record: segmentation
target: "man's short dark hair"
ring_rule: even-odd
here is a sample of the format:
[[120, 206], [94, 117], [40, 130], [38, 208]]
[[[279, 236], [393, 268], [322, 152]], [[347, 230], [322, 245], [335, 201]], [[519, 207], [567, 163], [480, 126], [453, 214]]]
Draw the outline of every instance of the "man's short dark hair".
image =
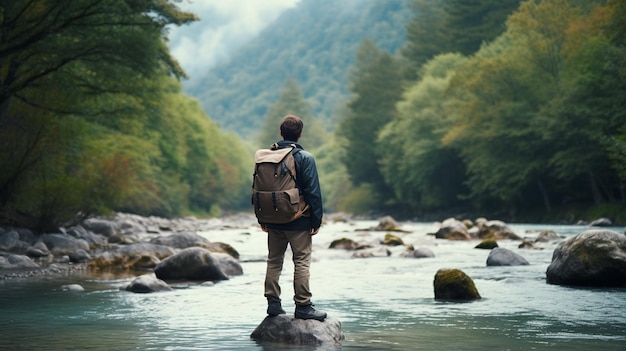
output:
[[303, 128], [303, 121], [298, 117], [294, 115], [286, 115], [283, 119], [280, 128], [281, 134], [285, 140], [295, 141], [297, 142], [301, 135]]

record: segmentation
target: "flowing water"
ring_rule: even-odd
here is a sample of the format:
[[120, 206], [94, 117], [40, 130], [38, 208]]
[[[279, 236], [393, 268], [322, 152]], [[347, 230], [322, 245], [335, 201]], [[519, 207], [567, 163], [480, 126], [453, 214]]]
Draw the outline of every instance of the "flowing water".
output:
[[[575, 288], [546, 284], [544, 275], [557, 242], [541, 244], [539, 250], [520, 250], [516, 241], [502, 240], [499, 245], [519, 253], [531, 263], [527, 266], [503, 267], [486, 267], [487, 250], [474, 249], [477, 241], [465, 242], [438, 240], [427, 233], [435, 231], [430, 223], [402, 223], [411, 234], [400, 234], [406, 244], [428, 248], [436, 254], [434, 258], [409, 259], [398, 257], [403, 247], [390, 248], [393, 256], [372, 258], [350, 258], [352, 252], [326, 249], [332, 240], [344, 237], [366, 241], [383, 239], [385, 232], [354, 231], [375, 226], [378, 222], [358, 221], [325, 225], [314, 239], [314, 260], [311, 270], [311, 286], [316, 306], [341, 321], [345, 339], [341, 346], [329, 349], [347, 350], [626, 350], [626, 289]], [[201, 233], [210, 240], [229, 243], [240, 252], [244, 274], [210, 286], [191, 284], [175, 286], [174, 291], [149, 294], [136, 294], [118, 290], [132, 279], [131, 275], [97, 275], [87, 272], [70, 274], [60, 277], [42, 277], [0, 280], [0, 350], [309, 350], [314, 348], [274, 345], [261, 345], [250, 339], [250, 334], [265, 316], [266, 303], [263, 294], [265, 234], [252, 225], [250, 228], [217, 230]], [[459, 268], [474, 280], [482, 298], [471, 303], [434, 301], [433, 278], [439, 268]], [[513, 231], [523, 236], [538, 230], [553, 230], [565, 237], [570, 237], [589, 228], [578, 226], [559, 226], [512, 224]], [[283, 305], [289, 314], [293, 312], [291, 277], [293, 270], [291, 262], [287, 260], [281, 283], [283, 290]], [[60, 286], [74, 283], [82, 285], [86, 291], [63, 291]], [[623, 233], [625, 228], [610, 228]]]

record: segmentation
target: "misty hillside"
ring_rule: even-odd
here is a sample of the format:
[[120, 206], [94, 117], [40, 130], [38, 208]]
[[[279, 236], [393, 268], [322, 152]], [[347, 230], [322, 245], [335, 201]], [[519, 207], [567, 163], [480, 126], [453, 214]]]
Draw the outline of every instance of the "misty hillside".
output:
[[198, 99], [209, 116], [225, 130], [234, 131], [241, 136], [248, 137], [262, 124], [268, 106], [277, 101], [284, 83], [290, 77], [297, 81], [305, 98], [310, 104], [315, 115], [328, 129], [332, 129], [337, 121], [333, 120], [333, 113], [348, 96], [347, 76], [355, 58], [355, 52], [364, 39], [371, 39], [379, 48], [394, 53], [405, 41], [405, 24], [412, 18], [406, 0], [389, 0], [385, 1], [369, 0], [302, 0], [297, 6], [286, 11], [248, 44], [243, 47], [228, 63], [214, 67], [192, 86], [186, 86], [186, 92]]

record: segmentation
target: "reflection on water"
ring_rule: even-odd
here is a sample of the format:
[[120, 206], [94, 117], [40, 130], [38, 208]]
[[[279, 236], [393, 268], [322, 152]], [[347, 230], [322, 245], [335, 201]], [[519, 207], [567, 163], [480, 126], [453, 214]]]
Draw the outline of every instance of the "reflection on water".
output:
[[[358, 233], [348, 224], [329, 225], [314, 239], [315, 249], [311, 283], [316, 305], [341, 321], [345, 338], [340, 350], [433, 350], [446, 349], [469, 350], [600, 350], [626, 350], [626, 290], [561, 287], [545, 284], [545, 272], [556, 243], [545, 243], [542, 250], [517, 250], [518, 242], [502, 241], [499, 246], [516, 250], [530, 262], [529, 266], [507, 267], [486, 267], [487, 250], [473, 249], [477, 242], [457, 242], [436, 240], [427, 234], [431, 228], [429, 224], [406, 224], [414, 233], [403, 236], [405, 243], [431, 248], [436, 257], [427, 259], [385, 258], [351, 259], [349, 252], [325, 249], [334, 238], [349, 237], [358, 240], [374, 240], [386, 233]], [[174, 291], [154, 294], [135, 294], [118, 290], [132, 278], [78, 274], [56, 278], [46, 277], [0, 281], [0, 349], [13, 350], [270, 350], [311, 350], [291, 346], [261, 345], [249, 339], [249, 335], [265, 316], [265, 300], [261, 294], [265, 263], [252, 260], [264, 255], [264, 234], [252, 228], [248, 230], [235, 230], [204, 233], [210, 240], [231, 243], [242, 255], [244, 275], [210, 286], [179, 286]], [[432, 284], [435, 272], [441, 268], [460, 268], [472, 278], [484, 299], [466, 303], [439, 302], [434, 300]], [[570, 237], [586, 228], [518, 225], [513, 228], [522, 236], [527, 230], [551, 229]], [[292, 268], [287, 264], [281, 281], [285, 308], [291, 314], [294, 307], [290, 301]], [[77, 282], [86, 289], [82, 292], [61, 291], [60, 286]], [[367, 222], [359, 222], [356, 227], [363, 228], [374, 226]], [[391, 248], [395, 253], [403, 248]]]

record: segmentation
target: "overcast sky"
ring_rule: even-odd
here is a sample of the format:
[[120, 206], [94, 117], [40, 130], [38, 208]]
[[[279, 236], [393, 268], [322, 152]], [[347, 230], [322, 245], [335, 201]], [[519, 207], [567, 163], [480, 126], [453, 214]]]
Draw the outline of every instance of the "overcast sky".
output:
[[201, 20], [182, 27], [171, 27], [170, 32], [170, 51], [181, 64], [192, 80], [205, 72], [211, 67], [228, 59], [230, 55], [273, 21], [285, 10], [296, 5], [300, 0], [184, 0], [178, 5], [181, 10], [195, 13]]

